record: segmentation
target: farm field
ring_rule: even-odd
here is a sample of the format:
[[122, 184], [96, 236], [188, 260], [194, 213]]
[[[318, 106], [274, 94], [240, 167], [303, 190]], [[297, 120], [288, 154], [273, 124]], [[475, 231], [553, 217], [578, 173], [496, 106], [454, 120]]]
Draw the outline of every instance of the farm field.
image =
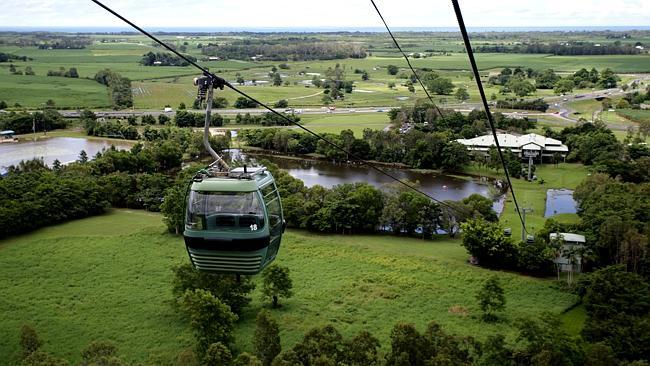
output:
[[377, 130], [385, 128], [390, 122], [386, 112], [365, 114], [329, 115], [305, 115], [301, 117], [301, 122], [311, 130], [317, 133], [331, 133], [338, 134], [343, 130], [349, 129], [353, 131], [355, 136], [360, 139], [363, 135], [363, 130], [367, 128]]
[[[109, 68], [133, 80], [134, 104], [135, 109], [160, 109], [167, 105], [176, 106], [181, 102], [191, 105], [195, 92], [191, 79], [198, 74], [193, 67], [159, 66], [143, 66], [138, 63], [144, 53], [162, 51], [144, 37], [131, 35], [112, 36], [92, 35], [93, 43], [85, 49], [42, 49], [0, 44], [0, 52], [29, 57], [34, 60], [12, 62], [20, 72], [30, 65], [37, 77], [10, 74], [9, 63], [0, 63], [0, 79], [4, 87], [0, 94], [0, 100], [4, 100], [12, 107], [16, 102], [24, 107], [35, 108], [48, 99], [52, 99], [62, 108], [86, 107], [93, 108], [107, 108], [108, 101], [105, 95], [101, 97], [99, 91], [104, 87], [89, 80], [81, 82], [85, 78], [92, 78], [98, 71]], [[415, 85], [415, 93], [409, 92], [404, 84], [408, 74], [406, 62], [392, 49], [380, 50], [390, 43], [380, 35], [369, 36], [318, 35], [319, 39], [332, 39], [364, 42], [378, 48], [368, 57], [361, 59], [298, 61], [285, 61], [287, 68], [278, 70], [286, 86], [270, 87], [269, 71], [281, 61], [202, 60], [198, 62], [233, 83], [239, 75], [248, 82], [241, 89], [268, 104], [286, 98], [293, 107], [312, 107], [322, 105], [322, 89], [309, 87], [312, 77], [324, 78], [327, 70], [338, 64], [345, 70], [345, 79], [355, 81], [355, 91], [336, 103], [337, 106], [396, 106], [412, 103], [426, 95], [420, 87]], [[619, 73], [633, 73], [650, 72], [650, 55], [572, 56], [555, 56], [543, 54], [511, 54], [477, 53], [477, 63], [484, 76], [496, 73], [503, 67], [520, 67], [540, 70], [551, 68], [560, 73], [572, 73], [583, 67], [589, 69], [594, 67], [600, 70], [608, 67]], [[415, 67], [436, 70], [444, 77], [450, 78], [455, 87], [466, 87], [472, 101], [478, 101], [479, 97], [475, 82], [470, 77], [467, 55], [459, 49], [460, 39], [456, 35], [445, 37], [433, 34], [406, 34], [401, 35], [408, 46], [406, 52], [423, 52], [434, 39], [435, 48], [448, 49], [454, 53], [435, 53], [425, 58], [415, 58], [411, 61]], [[202, 43], [215, 42], [221, 43], [244, 39], [244, 35], [200, 36], [182, 39], [163, 35], [163, 40], [177, 47], [187, 42], [187, 53], [200, 59], [204, 57], [197, 46]], [[45, 76], [49, 70], [57, 71], [61, 68], [75, 67], [81, 79]], [[485, 84], [487, 96], [495, 94], [500, 100], [513, 94], [499, 95], [499, 86]], [[438, 104], [457, 103], [453, 95], [432, 95]], [[218, 92], [232, 104], [239, 95], [229, 90]], [[553, 91], [539, 89], [531, 97], [553, 96]], [[400, 69], [397, 75], [388, 75], [387, 65], [397, 65]], [[36, 86], [34, 93], [23, 93], [26, 83]], [[367, 71], [370, 80], [363, 81], [357, 70]], [[258, 86], [248, 85], [255, 79]], [[389, 83], [395, 83], [395, 88], [388, 88]], [[62, 95], [62, 89], [71, 91]]]
[[[160, 215], [141, 211], [113, 210], [107, 214], [51, 227], [0, 242], [0, 291], [7, 296], [0, 297], [0, 334], [4, 335], [0, 348], [4, 363], [11, 364], [19, 359], [18, 332], [24, 322], [33, 325], [45, 341], [44, 350], [78, 363], [80, 350], [92, 340], [109, 339], [119, 344], [119, 356], [129, 362], [152, 362], [158, 364], [169, 362], [194, 343], [188, 324], [171, 306], [171, 267], [188, 261], [181, 237], [166, 234]], [[451, 240], [445, 237], [433, 241], [385, 236], [358, 236], [320, 235], [288, 230], [277, 262], [290, 268], [295, 296], [281, 301], [282, 307], [271, 312], [280, 325], [283, 348], [291, 347], [309, 328], [332, 323], [347, 337], [365, 329], [378, 337], [386, 351], [391, 327], [397, 321], [413, 322], [421, 330], [433, 319], [451, 333], [472, 336], [482, 339], [495, 332], [505, 333], [509, 342], [514, 341], [513, 322], [520, 317], [535, 317], [544, 311], [558, 314], [576, 303], [576, 296], [555, 289], [553, 282], [500, 271], [491, 271], [466, 264], [467, 255], [457, 239]], [[502, 322], [486, 324], [476, 319], [478, 306], [472, 295], [477, 292], [488, 273], [497, 275], [504, 286], [507, 300], [507, 319]], [[250, 351], [255, 314], [268, 304], [261, 303], [259, 288], [252, 293], [253, 300], [235, 329], [236, 348]], [[565, 326], [579, 327], [580, 321], [571, 316]]]
[[625, 109], [620, 110], [616, 110], [616, 114], [624, 118], [637, 122], [650, 122], [650, 110], [641, 110]]

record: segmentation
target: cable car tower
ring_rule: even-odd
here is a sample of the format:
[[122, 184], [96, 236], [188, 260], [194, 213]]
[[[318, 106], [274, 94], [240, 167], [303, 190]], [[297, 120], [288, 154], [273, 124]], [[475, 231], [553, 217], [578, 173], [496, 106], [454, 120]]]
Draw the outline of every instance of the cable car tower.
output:
[[183, 236], [190, 260], [195, 268], [201, 271], [252, 275], [258, 273], [274, 260], [278, 252], [282, 235], [286, 226], [283, 216], [281, 200], [273, 176], [264, 166], [232, 168], [212, 149], [209, 141], [212, 103], [214, 88], [223, 89], [224, 81], [207, 74], [194, 79], [194, 85], [198, 87], [197, 98], [201, 105], [205, 100], [206, 106], [203, 143], [206, 149], [215, 161], [200, 171], [192, 179], [187, 201]]

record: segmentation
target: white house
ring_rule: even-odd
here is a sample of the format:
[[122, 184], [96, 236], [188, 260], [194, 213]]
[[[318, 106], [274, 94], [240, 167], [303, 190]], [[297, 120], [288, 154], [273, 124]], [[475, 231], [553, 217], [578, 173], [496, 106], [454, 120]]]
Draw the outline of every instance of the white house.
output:
[[585, 242], [585, 237], [582, 235], [571, 233], [550, 233], [549, 238], [552, 240], [561, 239], [563, 243], [560, 254], [556, 257], [554, 261], [559, 268], [558, 269], [563, 272], [581, 272], [582, 258], [580, 253], [580, 249], [584, 248]]
[[[551, 157], [558, 152], [564, 158], [568, 152], [568, 147], [558, 140], [532, 133], [520, 136], [506, 133], [497, 134], [498, 141], [502, 150], [509, 149], [515, 154], [522, 158], [531, 156], [534, 157], [539, 157], [541, 162], [542, 157]], [[455, 140], [459, 143], [466, 146], [468, 150], [480, 152], [487, 155], [491, 146], [496, 146], [494, 138], [492, 134], [481, 136], [469, 139], [461, 139]]]

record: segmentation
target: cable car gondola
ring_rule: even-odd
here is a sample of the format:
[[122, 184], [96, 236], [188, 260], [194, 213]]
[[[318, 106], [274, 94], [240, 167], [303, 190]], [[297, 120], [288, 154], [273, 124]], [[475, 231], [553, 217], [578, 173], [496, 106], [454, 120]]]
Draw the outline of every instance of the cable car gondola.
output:
[[198, 172], [192, 181], [187, 199], [184, 238], [189, 257], [194, 267], [201, 271], [252, 275], [258, 273], [274, 260], [278, 252], [285, 225], [280, 197], [272, 174], [264, 167], [244, 167], [232, 169], [218, 156], [210, 146], [208, 141], [213, 82], [209, 75], [195, 79], [195, 83], [199, 88], [198, 97], [200, 101], [207, 99], [204, 145], [216, 161], [206, 169]]

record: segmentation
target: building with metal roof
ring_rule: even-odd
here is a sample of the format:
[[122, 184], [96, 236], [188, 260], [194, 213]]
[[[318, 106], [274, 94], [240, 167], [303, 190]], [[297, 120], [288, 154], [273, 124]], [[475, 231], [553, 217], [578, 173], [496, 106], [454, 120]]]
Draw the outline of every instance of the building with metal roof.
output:
[[586, 242], [585, 236], [572, 233], [550, 233], [549, 238], [551, 241], [559, 239], [562, 241], [562, 246], [560, 251], [554, 261], [554, 263], [558, 266], [558, 270], [564, 272], [581, 272], [582, 266], [582, 250]]
[[[568, 147], [558, 140], [532, 133], [524, 135], [517, 135], [505, 133], [497, 134], [498, 141], [502, 150], [509, 149], [515, 154], [521, 157], [541, 157], [551, 157], [558, 152], [564, 158], [569, 151]], [[490, 134], [469, 139], [456, 139], [457, 142], [466, 146], [469, 150], [483, 153], [487, 155], [491, 146], [496, 146], [493, 135]]]

